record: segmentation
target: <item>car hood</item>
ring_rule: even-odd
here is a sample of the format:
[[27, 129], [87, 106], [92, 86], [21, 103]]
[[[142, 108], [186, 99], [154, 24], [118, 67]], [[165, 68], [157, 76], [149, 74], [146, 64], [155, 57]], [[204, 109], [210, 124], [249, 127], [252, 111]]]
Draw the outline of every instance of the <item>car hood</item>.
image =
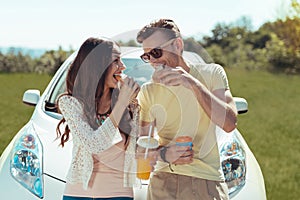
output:
[[32, 123], [37, 134], [38, 135], [43, 147], [43, 160], [44, 174], [49, 175], [61, 180], [65, 181], [66, 176], [71, 162], [72, 148], [72, 139], [66, 143], [64, 147], [61, 147], [60, 143], [60, 139], [57, 139], [56, 130], [57, 125], [59, 120], [52, 117], [48, 115], [44, 112], [38, 109], [37, 109], [31, 120]]

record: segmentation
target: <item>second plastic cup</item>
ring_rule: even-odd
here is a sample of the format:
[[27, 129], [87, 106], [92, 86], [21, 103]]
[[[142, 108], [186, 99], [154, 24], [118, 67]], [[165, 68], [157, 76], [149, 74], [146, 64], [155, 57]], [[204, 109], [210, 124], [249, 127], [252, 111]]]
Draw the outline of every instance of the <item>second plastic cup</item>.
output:
[[149, 152], [153, 151], [154, 149], [158, 148], [159, 145], [157, 140], [151, 137], [150, 138], [147, 136], [143, 136], [139, 138], [137, 142], [137, 154], [138, 152], [137, 160], [137, 177], [140, 179], [144, 180], [148, 180], [150, 176], [152, 166], [150, 165], [151, 157], [149, 157]]
[[179, 146], [190, 146], [190, 149], [192, 149], [193, 143], [193, 139], [189, 136], [180, 136], [176, 138], [176, 145]]

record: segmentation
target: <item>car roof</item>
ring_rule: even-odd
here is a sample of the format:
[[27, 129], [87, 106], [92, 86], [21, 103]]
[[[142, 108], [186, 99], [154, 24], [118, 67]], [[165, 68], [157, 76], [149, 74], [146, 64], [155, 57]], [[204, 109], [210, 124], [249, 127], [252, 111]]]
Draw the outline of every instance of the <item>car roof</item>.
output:
[[[124, 58], [140, 58], [140, 54], [141, 56], [144, 52], [142, 48], [143, 47], [136, 47], [126, 46], [122, 46], [120, 47], [121, 51], [121, 57]], [[205, 61], [197, 54], [193, 52], [187, 51], [183, 51], [183, 55], [184, 59], [190, 62], [191, 63], [205, 63]]]

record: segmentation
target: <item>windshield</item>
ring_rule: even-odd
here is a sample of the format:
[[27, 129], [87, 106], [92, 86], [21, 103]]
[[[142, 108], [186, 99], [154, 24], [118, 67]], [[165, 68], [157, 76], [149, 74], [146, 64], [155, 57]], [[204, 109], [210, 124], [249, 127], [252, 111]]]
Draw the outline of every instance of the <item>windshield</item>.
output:
[[134, 78], [138, 83], [140, 85], [151, 80], [151, 77], [154, 70], [152, 66], [150, 64], [146, 63], [144, 63], [141, 59], [131, 58], [122, 58], [122, 60], [124, 63], [126, 67], [126, 68], [124, 71], [125, 74], [129, 76]]

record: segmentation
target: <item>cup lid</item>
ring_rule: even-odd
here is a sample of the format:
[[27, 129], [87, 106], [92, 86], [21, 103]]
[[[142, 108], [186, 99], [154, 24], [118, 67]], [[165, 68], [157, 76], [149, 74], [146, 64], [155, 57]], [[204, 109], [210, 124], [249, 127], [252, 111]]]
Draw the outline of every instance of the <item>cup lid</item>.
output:
[[176, 142], [192, 142], [193, 138], [192, 140], [192, 137], [188, 136], [180, 136], [176, 138]]
[[143, 136], [139, 137], [137, 141], [137, 145], [138, 145], [144, 148], [153, 149], [158, 148], [159, 145], [157, 140], [155, 138], [151, 137], [150, 138], [147, 136]]

